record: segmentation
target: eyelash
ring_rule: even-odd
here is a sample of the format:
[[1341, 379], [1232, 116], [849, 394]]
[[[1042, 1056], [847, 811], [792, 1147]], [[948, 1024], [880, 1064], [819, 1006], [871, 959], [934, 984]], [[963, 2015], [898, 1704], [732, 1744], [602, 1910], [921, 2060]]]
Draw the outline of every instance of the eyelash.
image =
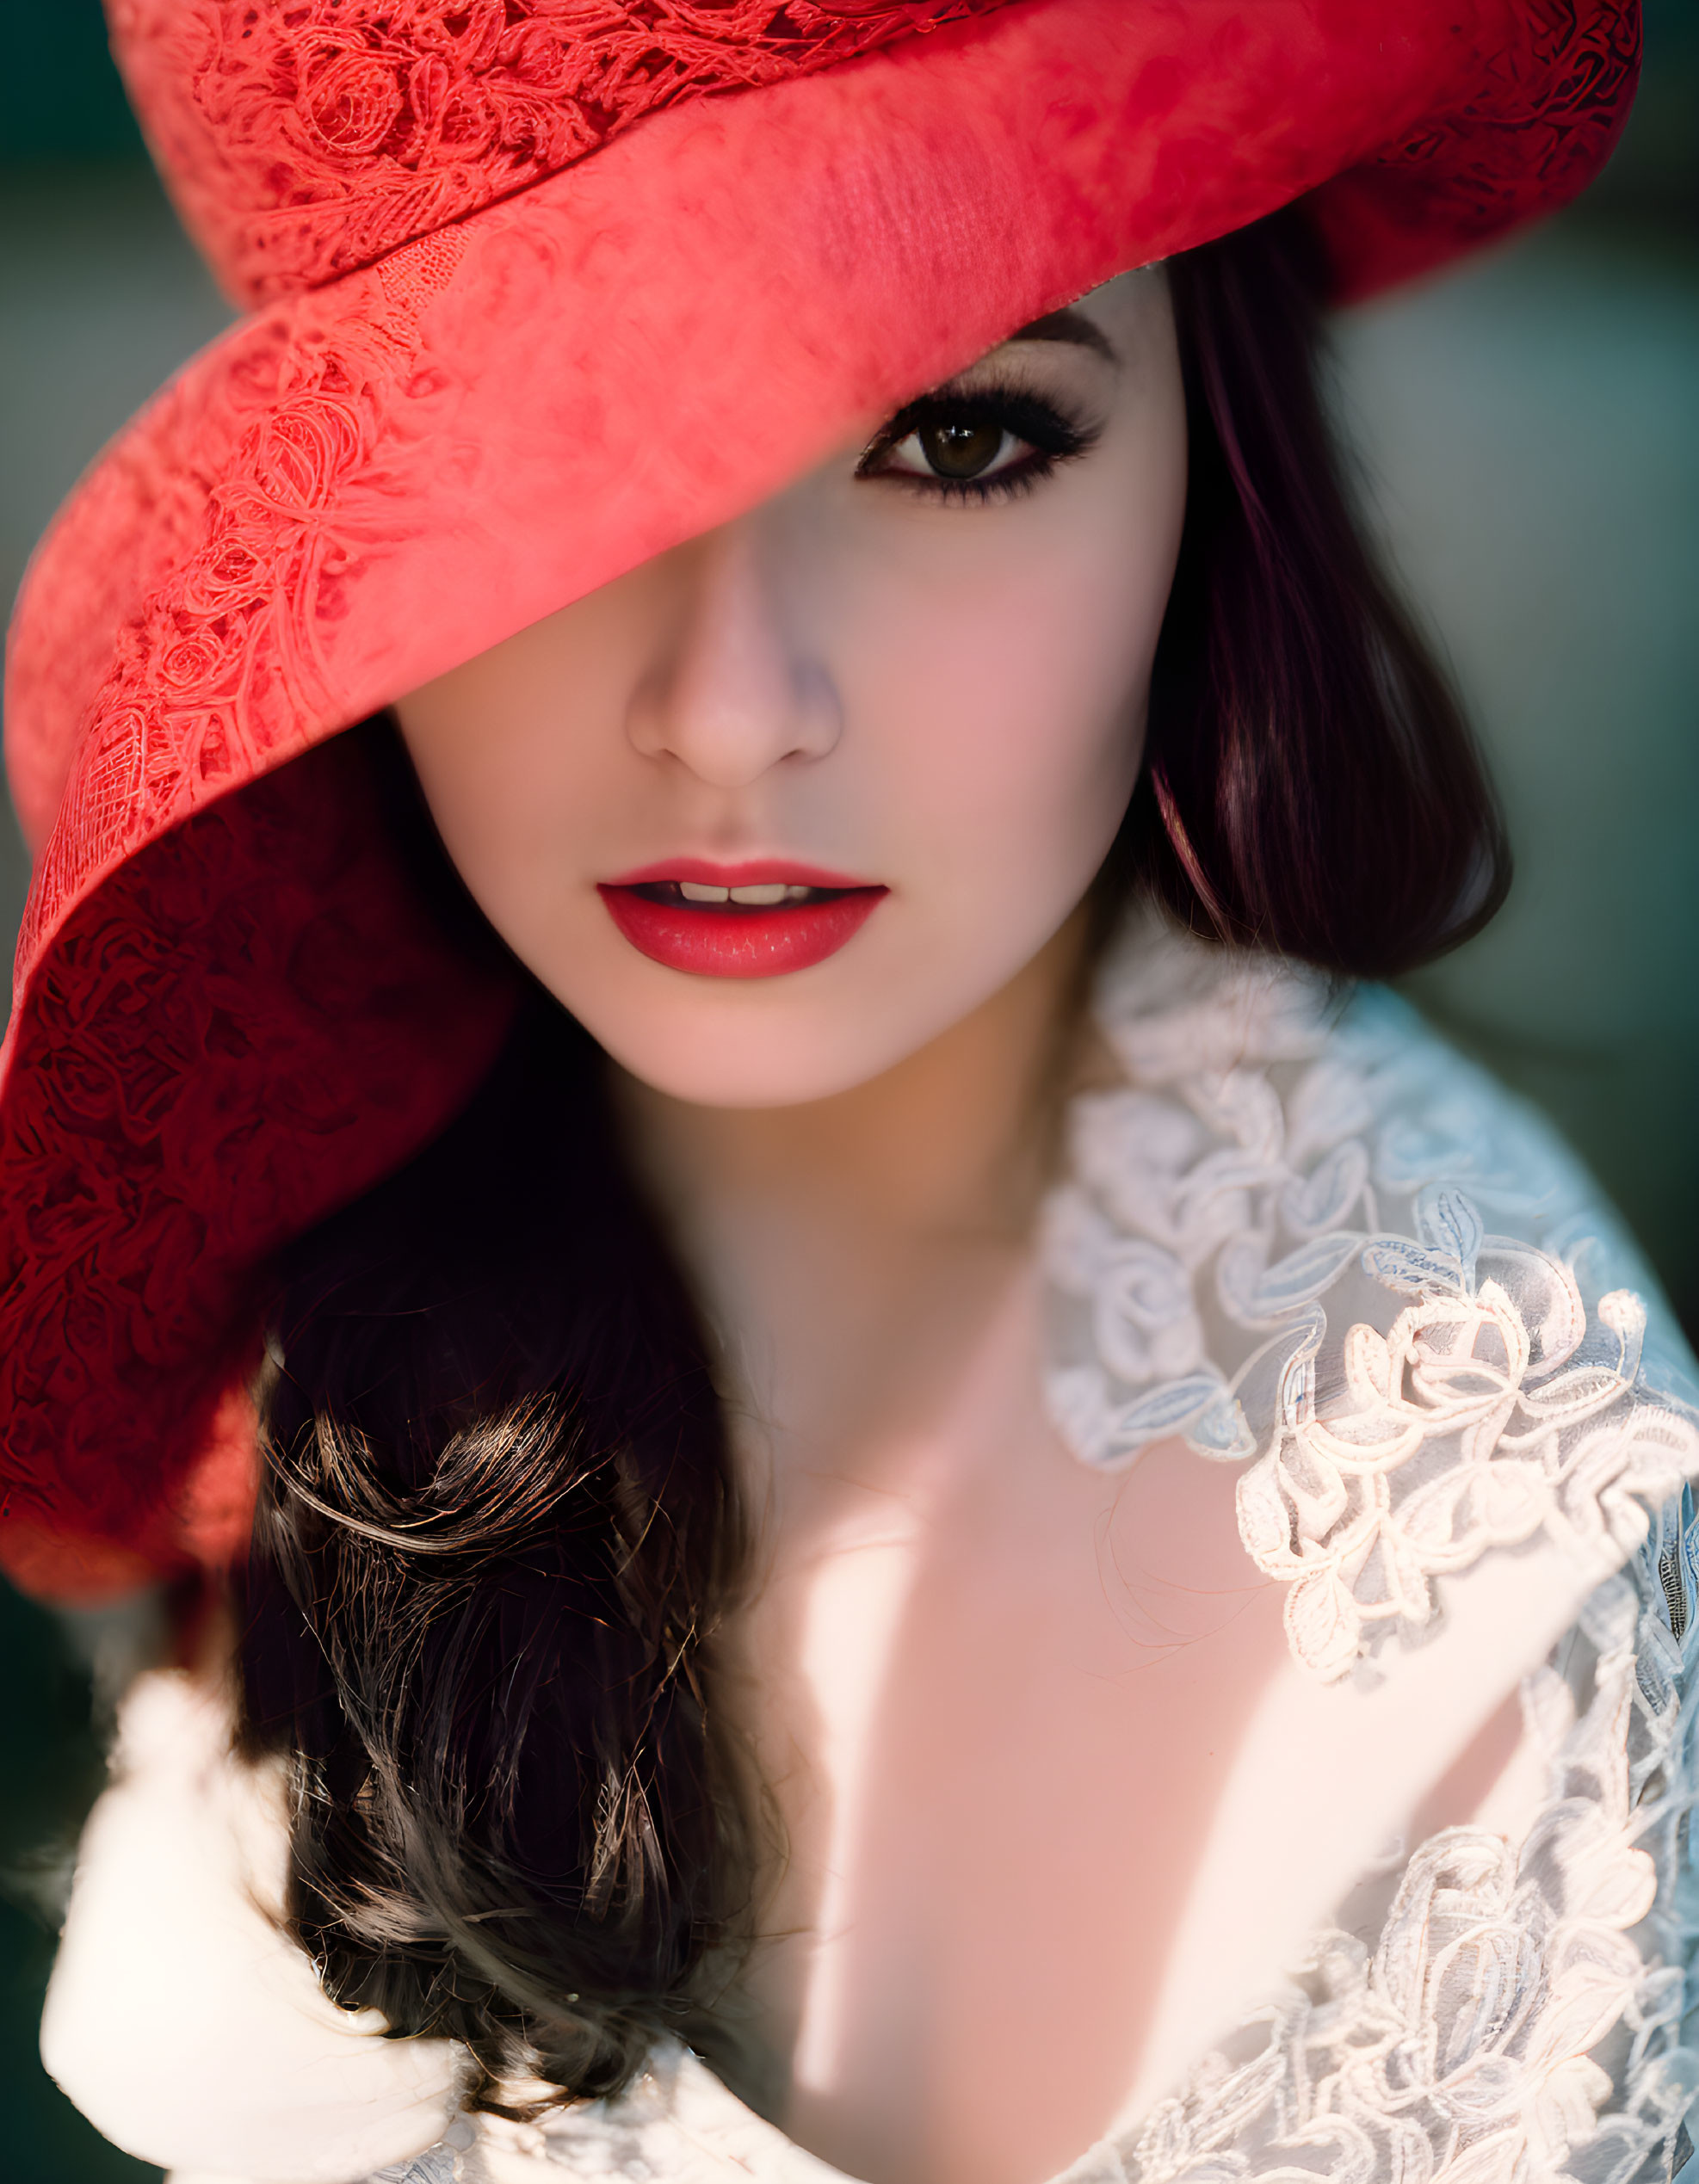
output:
[[[990, 387], [961, 394], [935, 393], [924, 396], [898, 412], [880, 431], [856, 464], [858, 478], [883, 478], [935, 501], [982, 504], [1027, 494], [1062, 464], [1085, 455], [1101, 437], [1101, 429], [1069, 418], [1051, 404], [1016, 387]], [[1026, 443], [1029, 452], [1006, 468], [985, 477], [961, 480], [917, 472], [880, 471], [878, 462], [917, 431], [945, 423], [996, 427]]]

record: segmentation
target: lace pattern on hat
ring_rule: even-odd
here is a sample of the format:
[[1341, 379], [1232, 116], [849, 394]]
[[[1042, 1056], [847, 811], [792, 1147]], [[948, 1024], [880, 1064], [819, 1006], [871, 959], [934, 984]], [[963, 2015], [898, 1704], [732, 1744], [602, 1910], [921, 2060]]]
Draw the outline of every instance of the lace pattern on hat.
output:
[[232, 288], [250, 300], [324, 282], [577, 163], [649, 114], [690, 98], [779, 83], [1009, 3], [1005, 0], [132, 0], [110, 7], [115, 49], [185, 213]]

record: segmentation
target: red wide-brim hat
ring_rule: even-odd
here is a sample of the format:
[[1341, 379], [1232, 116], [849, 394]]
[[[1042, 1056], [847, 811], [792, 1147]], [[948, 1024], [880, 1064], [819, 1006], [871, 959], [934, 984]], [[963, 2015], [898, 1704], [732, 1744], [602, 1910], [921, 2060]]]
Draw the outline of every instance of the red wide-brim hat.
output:
[[179, 209], [245, 317], [184, 369], [96, 463], [34, 558], [9, 641], [6, 759], [34, 867], [0, 1081], [0, 1561], [34, 1590], [83, 1598], [239, 1552], [250, 1506], [257, 1270], [281, 1242], [396, 1167], [443, 1126], [489, 1067], [513, 998], [436, 935], [374, 816], [358, 748], [337, 732], [658, 552], [733, 516], [1016, 328], [1127, 268], [1185, 250], [1303, 198], [1345, 298], [1423, 271], [1570, 198], [1607, 157], [1633, 96], [1640, 33], [1635, 0], [108, 0], [116, 53]]

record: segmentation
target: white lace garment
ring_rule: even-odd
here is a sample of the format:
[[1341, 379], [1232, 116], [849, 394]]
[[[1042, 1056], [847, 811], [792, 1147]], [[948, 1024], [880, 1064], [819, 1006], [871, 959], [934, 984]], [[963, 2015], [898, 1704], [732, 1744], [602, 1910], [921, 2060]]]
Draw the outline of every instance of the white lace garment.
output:
[[[1689, 1822], [1698, 1792], [1699, 1523], [1686, 1479], [1699, 1468], [1699, 1419], [1678, 1335], [1597, 1194], [1543, 1125], [1381, 990], [1339, 994], [1290, 966], [1223, 955], [1137, 922], [1101, 978], [1097, 1018], [1125, 1082], [1074, 1101], [1067, 1177], [1051, 1196], [1042, 1243], [1055, 1326], [1047, 1393], [1059, 1430], [1083, 1462], [1115, 1469], [1156, 1440], [1181, 1437], [1202, 1460], [1238, 1465], [1240, 1534], [1257, 1568], [1287, 1586], [1286, 1627], [1317, 1733], [1354, 1735], [1354, 1708], [1398, 1730], [1404, 1689], [1461, 1690], [1473, 1675], [1465, 1602], [1558, 1603], [1522, 1687], [1524, 1749], [1541, 1774], [1514, 1832], [1455, 1825], [1337, 1884], [1329, 1912], [1233, 2029], [1066, 2173], [1066, 2184], [1663, 2184], [1690, 2160], [1685, 2117], [1699, 2090], [1699, 2027], [1686, 1986], [1699, 1916]], [[526, 2125], [458, 2117], [430, 2149], [373, 2173], [373, 2184], [542, 2184], [560, 2175], [622, 2184], [831, 2184], [836, 2174], [754, 2116], [691, 2056], [667, 2045], [627, 2094]]]

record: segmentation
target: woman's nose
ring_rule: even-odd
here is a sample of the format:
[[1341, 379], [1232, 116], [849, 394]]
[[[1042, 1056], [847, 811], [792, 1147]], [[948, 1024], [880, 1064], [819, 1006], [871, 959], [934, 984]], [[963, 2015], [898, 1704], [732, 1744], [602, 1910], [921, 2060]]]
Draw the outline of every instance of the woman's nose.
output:
[[668, 652], [633, 692], [627, 725], [631, 742], [644, 756], [673, 758], [709, 785], [727, 789], [746, 787], [784, 759], [819, 759], [835, 747], [843, 725], [835, 688], [823, 666], [797, 654], [769, 567], [779, 543], [763, 536], [758, 515], [738, 520], [678, 550], [684, 583]]

